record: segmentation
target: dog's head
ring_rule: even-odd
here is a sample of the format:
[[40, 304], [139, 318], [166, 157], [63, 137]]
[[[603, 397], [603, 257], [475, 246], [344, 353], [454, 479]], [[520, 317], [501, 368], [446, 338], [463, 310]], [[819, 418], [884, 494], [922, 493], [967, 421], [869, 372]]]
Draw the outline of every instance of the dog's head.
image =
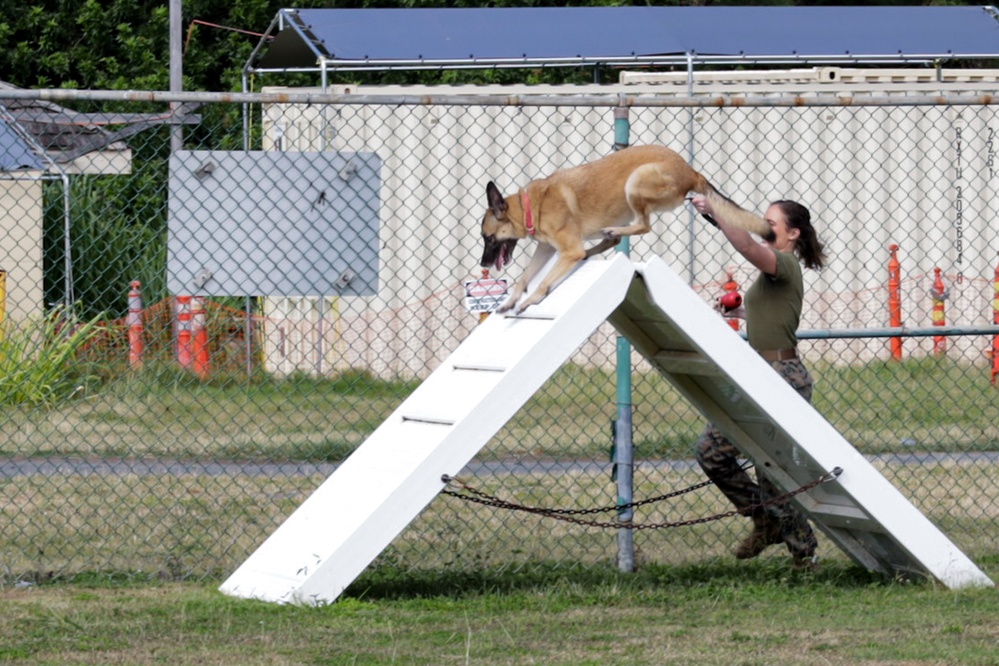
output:
[[518, 228], [509, 217], [509, 205], [494, 183], [490, 181], [486, 187], [488, 207], [481, 224], [481, 230], [483, 241], [483, 253], [480, 263], [481, 267], [493, 267], [500, 272], [512, 259], [514, 249], [522, 233], [518, 234]]

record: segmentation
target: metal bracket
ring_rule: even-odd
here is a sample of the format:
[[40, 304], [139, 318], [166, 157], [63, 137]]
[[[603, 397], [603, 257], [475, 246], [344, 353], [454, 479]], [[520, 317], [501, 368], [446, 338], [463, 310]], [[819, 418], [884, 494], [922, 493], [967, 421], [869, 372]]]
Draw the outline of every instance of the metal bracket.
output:
[[356, 175], [358, 168], [352, 159], [340, 170], [338, 174], [341, 179], [345, 181], [348, 181]]
[[192, 282], [193, 285], [196, 290], [202, 290], [205, 286], [213, 277], [213, 272], [209, 269], [203, 269], [201, 273], [198, 274]]
[[348, 268], [338, 277], [334, 284], [337, 289], [341, 291], [347, 288], [352, 280], [353, 281], [356, 276], [354, 272]]
[[213, 161], [205, 161], [199, 168], [194, 171], [194, 175], [200, 180], [202, 180], [207, 177], [211, 175], [215, 170], [216, 166]]

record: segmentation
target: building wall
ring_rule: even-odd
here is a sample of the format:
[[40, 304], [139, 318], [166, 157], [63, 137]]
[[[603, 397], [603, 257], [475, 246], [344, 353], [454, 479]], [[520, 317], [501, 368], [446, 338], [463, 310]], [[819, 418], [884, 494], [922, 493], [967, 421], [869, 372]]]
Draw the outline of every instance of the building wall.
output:
[[6, 318], [9, 325], [42, 315], [44, 306], [43, 281], [42, 222], [43, 217], [42, 196], [42, 180], [28, 176], [20, 180], [0, 180], [0, 269], [6, 271]]
[[[635, 106], [630, 109], [631, 144], [666, 143], [688, 158], [720, 189], [749, 208], [761, 211], [775, 198], [792, 198], [808, 205], [830, 253], [830, 266], [819, 274], [807, 272], [808, 294], [803, 329], [887, 327], [887, 246], [897, 242], [903, 267], [903, 303], [907, 327], [930, 326], [932, 271], [941, 267], [949, 286], [948, 324], [990, 324], [991, 279], [997, 254], [996, 218], [999, 214], [994, 153], [997, 124], [994, 109], [986, 106], [905, 106], [906, 96], [983, 91], [999, 79], [995, 73], [940, 83], [921, 74], [907, 80], [900, 74], [876, 76], [838, 70], [808, 80], [728, 81], [718, 75], [695, 85], [695, 93], [772, 95], [775, 105], [747, 108], [731, 105], [698, 108]], [[447, 352], [418, 316], [400, 319], [401, 311], [418, 310], [459, 339], [476, 323], [461, 307], [461, 282], [478, 276], [478, 221], [484, 209], [486, 181], [493, 179], [506, 192], [560, 168], [598, 159], [612, 150], [613, 108], [575, 103], [573, 97], [633, 95], [687, 96], [690, 84], [674, 76], [672, 81], [632, 85], [552, 87], [349, 88], [331, 91], [366, 95], [441, 95], [525, 94], [566, 95], [549, 106], [449, 106], [444, 97], [420, 106], [392, 104], [269, 106], [263, 112], [264, 149], [372, 151], [383, 157], [380, 290], [377, 296], [326, 311], [341, 321], [325, 325], [369, 344], [342, 344], [348, 355], [340, 363], [377, 368], [381, 372], [418, 373]], [[660, 215], [651, 234], [632, 240], [632, 257], [654, 254], [664, 259], [711, 299], [731, 271], [744, 288], [753, 276], [687, 209]], [[790, 94], [884, 96], [883, 106], [790, 106], [780, 101]], [[884, 340], [841, 340], [827, 347], [829, 360], [847, 363], [879, 357], [887, 346]], [[530, 251], [522, 244], [509, 277], [522, 271]], [[908, 343], [917, 352], [930, 350], [932, 342], [919, 339]], [[439, 301], [448, 311], [431, 317], [427, 308]], [[954, 346], [979, 344], [975, 339], [954, 339]], [[380, 337], [379, 328], [393, 329], [397, 335]], [[614, 345], [609, 330], [600, 345]]]

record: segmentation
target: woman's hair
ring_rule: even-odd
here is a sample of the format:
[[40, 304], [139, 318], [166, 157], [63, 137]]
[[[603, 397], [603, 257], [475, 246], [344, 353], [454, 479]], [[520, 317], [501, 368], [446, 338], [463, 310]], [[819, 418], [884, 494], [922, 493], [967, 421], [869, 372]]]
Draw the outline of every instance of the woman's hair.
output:
[[781, 209], [789, 228], [793, 228], [799, 230], [799, 236], [795, 245], [795, 252], [806, 268], [819, 270], [825, 266], [826, 254], [824, 244], [818, 239], [816, 231], [811, 222], [810, 214], [807, 208], [797, 202], [788, 200], [779, 200], [772, 203]]

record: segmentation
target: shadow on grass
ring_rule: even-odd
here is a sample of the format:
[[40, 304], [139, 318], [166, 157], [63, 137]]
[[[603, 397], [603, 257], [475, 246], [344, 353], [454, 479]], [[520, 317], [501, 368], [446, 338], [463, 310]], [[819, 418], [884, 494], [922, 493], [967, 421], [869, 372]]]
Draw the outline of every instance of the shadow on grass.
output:
[[[535, 562], [495, 569], [435, 570], [400, 569], [389, 564], [368, 569], [345, 590], [339, 599], [392, 600], [439, 598], [461, 599], [479, 596], [573, 591], [578, 597], [613, 589], [617, 593], [668, 597], [672, 594], [699, 591], [710, 594], [723, 590], [774, 589], [829, 589], [844, 590], [897, 585], [904, 581], [868, 570], [844, 560], [823, 562], [817, 571], [797, 571], [790, 568], [785, 558], [764, 558], [757, 560], [708, 559], [702, 562], [682, 565], [651, 564], [631, 573], [622, 572], [610, 565], [604, 566]], [[15, 580], [0, 580], [0, 586], [23, 584], [46, 586], [77, 585], [99, 588], [133, 588], [196, 580], [212, 586], [220, 585], [226, 574], [218, 572], [216, 582], [200, 577], [189, 579], [148, 572], [93, 571], [76, 573], [24, 575]], [[999, 557], [998, 553], [976, 557], [976, 564], [995, 581], [999, 577]], [[904, 584], [933, 587], [939, 583], [916, 578]]]
[[893, 584], [892, 578], [843, 562], [824, 563], [817, 571], [796, 571], [789, 568], [786, 561], [777, 559], [746, 562], [727, 560], [710, 560], [700, 563], [676, 566], [662, 565], [649, 565], [633, 573], [622, 572], [612, 567], [588, 566], [573, 567], [562, 564], [532, 564], [529, 570], [429, 571], [411, 570], [401, 571], [383, 567], [363, 573], [343, 594], [344, 598], [371, 599], [393, 599], [439, 597], [459, 598], [488, 594], [544, 591], [569, 586], [581, 589], [613, 588], [621, 591], [650, 593], [673, 589], [699, 587], [707, 588], [768, 586], [797, 587], [831, 586], [844, 589]]

